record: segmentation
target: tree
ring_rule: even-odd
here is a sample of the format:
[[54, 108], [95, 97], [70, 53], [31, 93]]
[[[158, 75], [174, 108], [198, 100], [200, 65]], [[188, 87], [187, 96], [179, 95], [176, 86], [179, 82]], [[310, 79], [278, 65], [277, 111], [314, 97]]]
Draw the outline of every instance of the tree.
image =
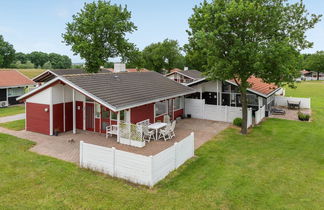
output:
[[303, 65], [305, 69], [312, 71], [316, 71], [317, 73], [317, 80], [319, 80], [319, 74], [320, 72], [324, 72], [324, 51], [319, 51], [313, 54], [306, 55], [305, 58]]
[[48, 61], [41, 67], [44, 69], [52, 69], [52, 66], [50, 61]]
[[21, 52], [17, 52], [16, 54], [15, 52], [15, 60], [16, 62], [19, 61], [22, 63], [20, 64], [27, 64], [25, 63], [29, 60], [28, 59], [27, 55]]
[[55, 53], [51, 53], [48, 55], [49, 61], [53, 69], [66, 69], [71, 68], [72, 64], [72, 63], [71, 59], [67, 56], [66, 55], [62, 55]]
[[10, 67], [11, 63], [14, 61], [15, 57], [15, 51], [12, 45], [4, 40], [2, 35], [0, 35], [0, 67], [2, 68], [6, 68]]
[[115, 4], [113, 5], [109, 2], [100, 0], [97, 2], [89, 3], [85, 3], [84, 7], [80, 12], [73, 16], [73, 20], [71, 23], [67, 23], [66, 32], [62, 35], [66, 44], [71, 46], [74, 53], [79, 54], [81, 58], [85, 59], [86, 70], [89, 72], [98, 72], [99, 68], [107, 62], [109, 58], [120, 57], [124, 57], [127, 52], [134, 49], [134, 45], [125, 38], [126, 33], [131, 33], [137, 29], [133, 22], [130, 22], [131, 14], [126, 7], [124, 8]]
[[49, 60], [48, 55], [47, 53], [35, 51], [29, 54], [28, 55], [28, 60], [29, 60], [34, 64], [35, 68], [39, 68], [41, 67]]
[[293, 81], [298, 74], [298, 61], [301, 50], [311, 47], [312, 43], [306, 40], [305, 32], [319, 22], [321, 16], [313, 14], [309, 15], [302, 1], [294, 4], [289, 4], [287, 0], [214, 0], [210, 2], [205, 1], [193, 9], [194, 13], [189, 19], [189, 53], [196, 55], [202, 55], [206, 56], [204, 67], [207, 77], [212, 80], [221, 80], [234, 79], [239, 89], [241, 95], [243, 123], [241, 133], [247, 134], [247, 90], [250, 86], [247, 80], [252, 76], [260, 77], [264, 82], [272, 82], [278, 85], [285, 83], [289, 85], [293, 85]]
[[169, 70], [173, 68], [183, 68], [184, 64], [184, 59], [182, 54], [181, 53], [181, 49], [177, 41], [173, 40], [166, 39], [162, 42], [154, 43], [144, 48], [142, 54], [144, 61], [144, 67], [148, 69], [151, 69], [155, 71], [160, 72], [164, 69]]

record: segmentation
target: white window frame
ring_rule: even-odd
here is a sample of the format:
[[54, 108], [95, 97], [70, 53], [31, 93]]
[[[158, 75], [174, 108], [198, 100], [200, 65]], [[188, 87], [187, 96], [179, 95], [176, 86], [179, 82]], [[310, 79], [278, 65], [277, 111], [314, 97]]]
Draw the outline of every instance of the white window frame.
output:
[[[155, 106], [154, 111], [155, 118], [165, 115], [168, 113], [168, 102], [167, 104], [168, 100], [166, 100], [164, 101], [157, 102], [153, 105]], [[157, 107], [157, 103], [164, 103], [165, 107], [165, 113], [164, 113], [157, 115], [156, 111], [158, 110]]]

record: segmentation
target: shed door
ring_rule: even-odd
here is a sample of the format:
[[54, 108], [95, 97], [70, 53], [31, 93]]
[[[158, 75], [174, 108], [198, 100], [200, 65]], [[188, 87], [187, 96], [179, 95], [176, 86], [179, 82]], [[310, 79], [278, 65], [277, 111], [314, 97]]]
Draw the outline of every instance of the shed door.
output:
[[94, 104], [92, 103], [86, 103], [86, 130], [90, 131], [94, 131]]

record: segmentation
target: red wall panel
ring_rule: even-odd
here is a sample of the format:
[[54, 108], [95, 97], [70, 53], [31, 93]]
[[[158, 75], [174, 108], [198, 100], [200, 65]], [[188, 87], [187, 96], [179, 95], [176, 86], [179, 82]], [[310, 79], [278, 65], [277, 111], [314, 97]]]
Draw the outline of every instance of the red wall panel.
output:
[[155, 122], [159, 121], [163, 122], [164, 118], [164, 115], [160, 116], [155, 118]]
[[[76, 101], [76, 128], [79, 129], [83, 129], [83, 103], [82, 101]], [[77, 108], [80, 107], [80, 109]], [[73, 116], [73, 113], [72, 114]]]
[[[30, 131], [45, 134], [50, 135], [49, 114], [50, 113], [49, 109], [49, 105], [40, 104], [32, 103], [26, 103], [26, 116], [27, 130]], [[47, 107], [48, 111], [46, 113], [45, 110]]]
[[100, 120], [101, 119], [97, 118], [95, 120], [95, 132], [100, 132], [101, 128], [100, 130]]
[[181, 117], [182, 116], [184, 112], [183, 113], [183, 109], [181, 109], [174, 112], [174, 121], [177, 117]]
[[53, 105], [53, 127], [54, 131], [57, 130], [61, 132], [63, 132], [64, 131], [63, 126], [64, 128], [63, 121], [63, 104], [57, 104]]
[[66, 131], [69, 131], [73, 129], [73, 112], [72, 110], [73, 106], [72, 102], [68, 102], [70, 103], [65, 103], [65, 121]]
[[131, 123], [135, 124], [135, 123], [148, 119], [150, 119], [150, 123], [154, 123], [154, 104], [152, 103], [153, 104], [149, 104], [137, 107], [131, 109]]

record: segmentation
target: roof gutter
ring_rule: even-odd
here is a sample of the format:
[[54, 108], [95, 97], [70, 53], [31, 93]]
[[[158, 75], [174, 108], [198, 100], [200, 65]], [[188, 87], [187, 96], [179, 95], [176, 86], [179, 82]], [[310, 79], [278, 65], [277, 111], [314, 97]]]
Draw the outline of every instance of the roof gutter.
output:
[[144, 105], [153, 103], [166, 100], [172, 98], [174, 98], [190, 94], [194, 93], [198, 92], [197, 91], [193, 89], [192, 91], [189, 91], [185, 93], [173, 95], [171, 96], [160, 98], [153, 100], [140, 103], [135, 104], [122, 107], [117, 108], [117, 111], [121, 111], [123, 110], [132, 108]]

